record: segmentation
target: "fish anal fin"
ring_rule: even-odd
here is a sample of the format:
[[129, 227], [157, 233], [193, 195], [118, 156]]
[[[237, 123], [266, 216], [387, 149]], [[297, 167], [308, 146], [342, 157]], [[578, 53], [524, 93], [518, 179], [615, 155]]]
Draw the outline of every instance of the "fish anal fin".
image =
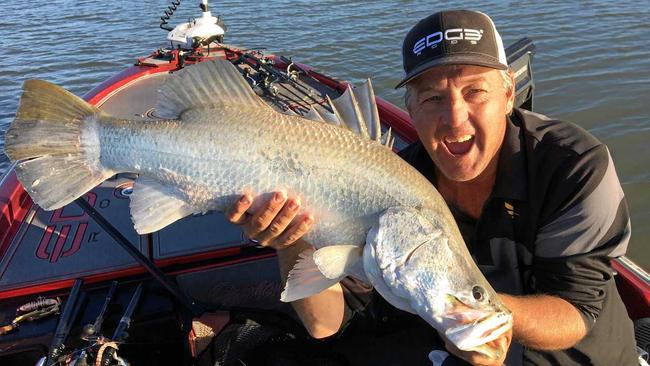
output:
[[140, 234], [144, 234], [157, 231], [178, 220], [191, 214], [200, 212], [200, 210], [193, 207], [181, 199], [159, 181], [146, 177], [139, 177], [135, 183], [130, 203], [131, 214], [135, 229]]

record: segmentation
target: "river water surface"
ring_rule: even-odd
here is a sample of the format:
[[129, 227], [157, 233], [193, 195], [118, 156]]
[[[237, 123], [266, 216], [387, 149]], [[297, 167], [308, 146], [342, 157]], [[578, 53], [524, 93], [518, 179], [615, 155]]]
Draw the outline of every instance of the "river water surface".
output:
[[[293, 57], [295, 61], [308, 64], [327, 74], [356, 84], [371, 76], [377, 94], [402, 107], [402, 91], [392, 90], [402, 75], [400, 49], [403, 36], [416, 21], [437, 10], [468, 7], [485, 12], [492, 17], [507, 45], [524, 36], [532, 38], [537, 46], [534, 67], [536, 85], [535, 108], [538, 112], [578, 123], [607, 144], [614, 159], [632, 214], [633, 237], [627, 254], [646, 269], [650, 269], [650, 252], [646, 246], [650, 238], [650, 46], [648, 39], [650, 7], [642, 1], [486, 1], [458, 2], [406, 1], [278, 0], [274, 1], [212, 1], [211, 11], [221, 15], [228, 26], [226, 42], [250, 48], [266, 47], [269, 52]], [[50, 0], [36, 0], [27, 2], [4, 2], [0, 23], [0, 131], [5, 130], [15, 115], [22, 83], [29, 78], [46, 79], [80, 95], [165, 43], [166, 32], [158, 27], [159, 19], [169, 2], [157, 0], [132, 1]], [[184, 0], [170, 22], [174, 25], [199, 14], [198, 0]], [[0, 153], [0, 175], [10, 167], [6, 157]], [[4, 141], [0, 132], [0, 151]]]

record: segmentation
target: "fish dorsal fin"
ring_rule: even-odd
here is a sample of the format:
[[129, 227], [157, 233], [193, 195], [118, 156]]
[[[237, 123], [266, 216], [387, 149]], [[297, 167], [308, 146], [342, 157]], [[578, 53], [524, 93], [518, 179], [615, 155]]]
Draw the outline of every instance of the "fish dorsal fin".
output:
[[304, 118], [315, 121], [320, 122], [326, 122], [321, 115], [317, 110], [316, 107], [311, 107], [308, 112], [304, 117]]
[[[321, 105], [315, 105], [313, 108], [323, 120], [324, 122], [338, 126], [341, 126], [341, 122], [335, 113], [331, 112]], [[329, 101], [329, 96], [328, 99]]]
[[390, 149], [392, 149], [394, 144], [394, 138], [392, 135], [392, 128], [388, 128], [388, 130], [382, 135], [380, 140], [381, 144], [382, 144]]
[[330, 105], [339, 119], [352, 131], [363, 137], [369, 138], [366, 122], [360, 108], [360, 104], [357, 100], [355, 93], [350, 85], [349, 85], [346, 91], [338, 98], [334, 100], [330, 100]]
[[359, 87], [354, 88], [350, 86], [341, 96], [334, 100], [327, 96], [329, 107], [333, 112], [329, 112], [324, 106], [316, 105], [308, 112], [305, 118], [316, 121], [329, 123], [352, 131], [363, 137], [379, 142], [387, 147], [392, 148], [393, 138], [392, 140], [390, 130], [382, 136], [381, 128], [378, 110], [376, 103], [375, 95], [370, 78], [365, 83]]
[[176, 118], [180, 116], [186, 111], [199, 108], [230, 105], [241, 107], [266, 108], [271, 108], [259, 98], [233, 64], [225, 60], [218, 59], [211, 61], [206, 61], [186, 67], [176, 72], [167, 80], [159, 91], [158, 100], [156, 108], [157, 114], [169, 118]]
[[381, 133], [380, 121], [373, 87], [370, 79], [367, 79], [364, 84], [354, 90], [363, 118], [366, 123], [367, 128], [370, 138], [376, 141], [380, 141]]
[[131, 214], [135, 229], [141, 235], [159, 230], [176, 221], [191, 214], [201, 212], [201, 210], [193, 207], [175, 195], [170, 188], [158, 181], [147, 177], [141, 176], [135, 181], [133, 192], [130, 197], [130, 206]]

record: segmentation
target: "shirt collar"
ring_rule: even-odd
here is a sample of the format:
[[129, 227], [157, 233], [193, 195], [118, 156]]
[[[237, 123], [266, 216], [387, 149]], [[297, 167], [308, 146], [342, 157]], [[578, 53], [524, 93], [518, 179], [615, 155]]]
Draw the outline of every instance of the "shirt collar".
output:
[[525, 159], [525, 152], [522, 148], [523, 143], [522, 138], [523, 138], [519, 119], [516, 110], [511, 117], [507, 117], [507, 127], [502, 147], [499, 156], [495, 186], [493, 190], [493, 195], [497, 197], [522, 201], [527, 201], [527, 179]]

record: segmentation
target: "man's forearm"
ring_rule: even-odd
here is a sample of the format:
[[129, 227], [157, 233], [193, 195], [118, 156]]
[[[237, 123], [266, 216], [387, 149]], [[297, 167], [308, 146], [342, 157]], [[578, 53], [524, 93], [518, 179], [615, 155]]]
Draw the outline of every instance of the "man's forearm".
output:
[[[305, 327], [312, 337], [317, 338], [323, 338], [334, 334], [340, 329], [344, 314], [344, 302], [342, 289], [340, 283], [335, 285], [320, 293], [291, 303]], [[302, 251], [310, 248], [309, 244], [302, 241], [298, 241], [293, 245], [277, 252], [283, 282], [285, 282], [289, 272], [293, 267]]]
[[546, 350], [557, 350], [570, 348], [578, 342], [586, 335], [587, 329], [580, 312], [570, 303], [560, 298], [548, 295], [522, 296], [515, 296], [500, 294], [502, 301], [512, 311], [514, 320], [513, 333], [513, 339], [518, 342], [533, 349]]

